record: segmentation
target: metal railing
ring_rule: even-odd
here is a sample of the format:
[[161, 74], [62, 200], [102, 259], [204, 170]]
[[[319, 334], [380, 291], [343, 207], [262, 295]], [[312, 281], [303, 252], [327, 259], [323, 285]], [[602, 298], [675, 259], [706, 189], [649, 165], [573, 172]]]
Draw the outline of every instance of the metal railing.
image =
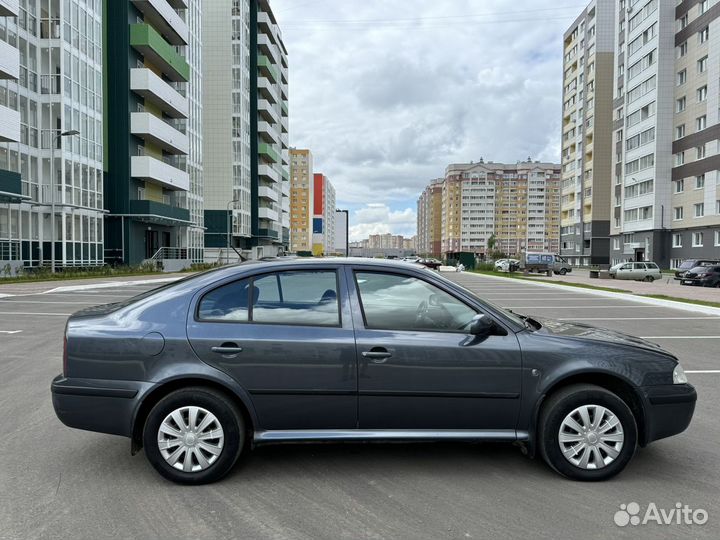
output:
[[184, 260], [189, 259], [188, 248], [168, 247], [161, 247], [148, 261], [177, 260]]

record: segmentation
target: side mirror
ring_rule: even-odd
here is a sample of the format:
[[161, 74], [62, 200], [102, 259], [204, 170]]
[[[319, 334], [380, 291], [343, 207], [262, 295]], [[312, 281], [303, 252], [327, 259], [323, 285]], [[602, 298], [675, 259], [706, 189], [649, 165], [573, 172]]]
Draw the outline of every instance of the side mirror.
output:
[[496, 324], [494, 320], [488, 316], [483, 314], [478, 314], [471, 320], [469, 333], [476, 336], [490, 336], [496, 328]]

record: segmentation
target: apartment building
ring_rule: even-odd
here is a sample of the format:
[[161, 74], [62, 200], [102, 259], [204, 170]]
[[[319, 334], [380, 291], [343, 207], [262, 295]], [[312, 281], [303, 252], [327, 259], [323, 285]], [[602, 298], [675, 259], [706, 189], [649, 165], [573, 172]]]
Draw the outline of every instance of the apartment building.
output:
[[62, 2], [46, 0], [0, 0], [0, 260], [3, 266], [97, 266], [103, 264], [103, 146], [102, 24], [103, 4], [100, 0], [67, 0]]
[[444, 257], [449, 253], [466, 252], [485, 254], [490, 250], [488, 242], [491, 237], [495, 240], [494, 249], [510, 255], [518, 255], [525, 251], [559, 251], [561, 169], [560, 165], [529, 160], [508, 164], [484, 162], [448, 165], [442, 186], [441, 251]]
[[665, 224], [671, 229], [670, 266], [675, 268], [686, 258], [720, 258], [720, 147], [720, 102], [720, 3], [716, 0], [680, 2], [674, 9], [675, 104], [672, 128], [672, 151], [674, 159], [671, 175], [670, 221]]
[[335, 188], [326, 176], [321, 173], [315, 173], [313, 177], [313, 190], [312, 253], [316, 256], [331, 254], [335, 253], [335, 233], [336, 199]]
[[150, 259], [180, 261], [179, 266], [186, 266], [193, 260], [201, 260], [201, 242], [196, 233], [202, 226], [202, 174], [200, 138], [202, 122], [201, 111], [200, 0], [119, 0], [106, 3], [105, 24], [106, 38], [105, 61], [112, 68], [105, 71], [107, 91], [105, 145], [107, 149], [105, 179], [106, 234], [105, 243], [106, 262], [135, 265]]
[[[675, 97], [679, 87], [687, 88], [686, 75], [675, 70], [676, 2], [665, 2], [657, 0], [618, 0], [616, 4], [615, 70], [613, 142], [615, 143], [611, 225], [611, 264], [628, 260], [651, 260], [663, 267], [670, 267], [670, 231], [672, 219], [672, 199], [671, 195], [673, 166], [673, 152], [674, 118], [675, 110], [684, 110], [689, 100], [694, 100], [696, 95]], [[687, 126], [688, 134], [695, 132], [694, 125]], [[683, 2], [677, 8], [696, 2]]]
[[571, 264], [582, 266], [609, 263], [610, 199], [612, 184], [612, 114], [616, 0], [593, 0], [564, 34], [562, 144], [561, 237], [560, 253], [568, 258]]
[[314, 185], [313, 156], [311, 151], [307, 149], [290, 149], [290, 251], [294, 253], [312, 253], [313, 231], [313, 191]]
[[338, 209], [335, 213], [335, 230], [334, 253], [339, 256], [349, 256], [349, 236], [350, 230], [349, 215], [349, 211]]
[[205, 3], [204, 26], [204, 110], [206, 117], [203, 141], [205, 156], [205, 189], [206, 259], [213, 260], [229, 247], [244, 257], [273, 256], [288, 249], [290, 238], [290, 186], [288, 132], [288, 66], [287, 53], [278, 24], [267, 0], [216, 0]]
[[442, 223], [442, 198], [444, 178], [439, 178], [431, 181], [429, 185], [424, 189], [419, 198], [417, 204], [417, 250], [419, 254], [435, 257], [440, 257], [441, 253]]

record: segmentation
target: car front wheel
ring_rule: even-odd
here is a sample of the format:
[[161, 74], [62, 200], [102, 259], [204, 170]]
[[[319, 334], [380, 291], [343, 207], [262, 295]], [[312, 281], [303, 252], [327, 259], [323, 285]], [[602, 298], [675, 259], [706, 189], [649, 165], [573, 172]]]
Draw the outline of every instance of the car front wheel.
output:
[[219, 480], [231, 470], [238, 458], [244, 445], [245, 433], [242, 415], [227, 397], [211, 389], [197, 387], [174, 391], [159, 401], [150, 412], [146, 421], [143, 436], [143, 443], [148, 460], [161, 475], [172, 481], [183, 484], [205, 484]]
[[634, 455], [637, 445], [637, 426], [633, 413], [625, 402], [615, 394], [599, 386], [582, 384], [570, 386], [559, 391], [550, 397], [543, 407], [538, 432], [540, 450], [545, 461], [557, 472], [571, 479], [586, 481], [597, 481], [609, 479], [622, 471]]

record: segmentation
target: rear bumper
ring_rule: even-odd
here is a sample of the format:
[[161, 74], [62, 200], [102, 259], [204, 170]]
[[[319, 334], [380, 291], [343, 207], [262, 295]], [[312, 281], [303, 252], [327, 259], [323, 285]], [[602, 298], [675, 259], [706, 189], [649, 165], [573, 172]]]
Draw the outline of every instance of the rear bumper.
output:
[[52, 402], [56, 414], [63, 424], [73, 428], [128, 437], [132, 436], [132, 423], [139, 398], [148, 388], [150, 384], [134, 381], [104, 381], [81, 379], [69, 379], [59, 375], [51, 383]]
[[685, 384], [667, 385], [646, 387], [640, 388], [645, 407], [645, 435], [644, 440], [645, 444], [683, 432], [689, 426], [694, 412], [697, 399], [697, 394], [693, 386]]

